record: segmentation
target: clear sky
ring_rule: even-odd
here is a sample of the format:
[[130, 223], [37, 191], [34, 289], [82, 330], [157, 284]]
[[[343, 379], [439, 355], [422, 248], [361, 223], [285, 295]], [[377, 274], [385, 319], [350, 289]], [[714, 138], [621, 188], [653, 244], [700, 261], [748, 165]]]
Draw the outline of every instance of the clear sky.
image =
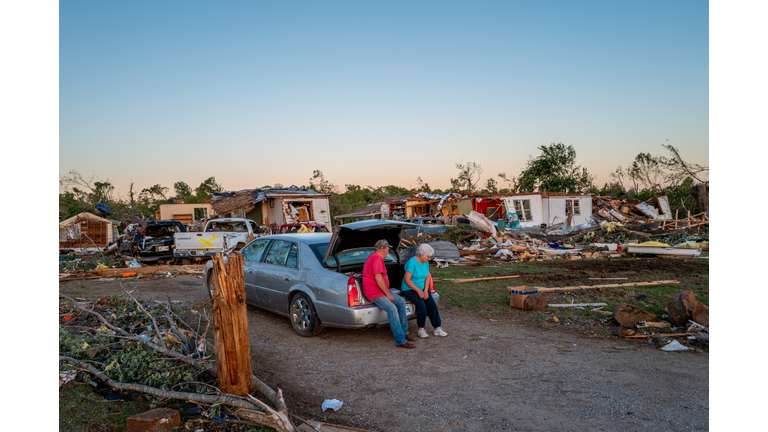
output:
[[229, 191], [275, 184], [307, 184], [313, 170], [319, 169], [335, 184], [415, 186], [418, 176], [434, 188], [447, 188], [457, 162], [476, 162], [483, 167], [482, 183], [501, 172], [517, 176], [540, 146], [560, 141], [577, 149], [577, 162], [596, 175], [596, 184], [603, 185], [618, 166], [627, 166], [639, 152], [667, 155], [661, 144], [669, 140], [688, 161], [709, 166], [709, 3], [702, 1], [478, 1], [277, 1], [146, 1], [104, 2], [63, 0], [59, 4], [59, 174], [72, 170], [110, 180], [124, 198], [132, 180], [139, 190], [157, 183], [170, 188], [180, 179], [194, 187], [211, 175]]

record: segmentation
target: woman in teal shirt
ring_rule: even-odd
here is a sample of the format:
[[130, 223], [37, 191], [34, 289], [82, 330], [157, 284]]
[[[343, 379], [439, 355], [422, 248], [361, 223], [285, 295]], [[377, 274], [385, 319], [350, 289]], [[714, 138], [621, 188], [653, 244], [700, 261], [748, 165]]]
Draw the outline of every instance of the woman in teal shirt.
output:
[[439, 336], [448, 336], [441, 326], [441, 321], [437, 306], [425, 283], [429, 273], [429, 266], [428, 261], [434, 253], [433, 248], [426, 244], [421, 244], [416, 249], [414, 257], [408, 260], [405, 266], [405, 275], [401, 287], [401, 294], [416, 307], [416, 313], [418, 329], [417, 335], [422, 338], [427, 338], [428, 335], [424, 328], [426, 321], [428, 315], [434, 329], [434, 335]]

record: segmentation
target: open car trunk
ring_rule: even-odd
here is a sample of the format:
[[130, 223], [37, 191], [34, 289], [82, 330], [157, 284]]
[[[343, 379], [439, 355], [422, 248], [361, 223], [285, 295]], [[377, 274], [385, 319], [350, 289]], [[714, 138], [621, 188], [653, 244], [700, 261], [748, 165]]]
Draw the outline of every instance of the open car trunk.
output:
[[338, 257], [359, 253], [369, 255], [373, 252], [375, 243], [379, 240], [384, 239], [389, 243], [391, 248], [389, 256], [393, 259], [385, 259], [390, 289], [399, 291], [404, 275], [404, 262], [400, 261], [397, 251], [405, 229], [417, 226], [411, 223], [387, 220], [365, 220], [351, 223], [335, 227], [324, 258], [325, 263], [332, 259], [336, 266], [336, 271], [356, 277], [362, 287], [362, 272], [364, 259], [349, 265], [343, 265], [346, 260]]

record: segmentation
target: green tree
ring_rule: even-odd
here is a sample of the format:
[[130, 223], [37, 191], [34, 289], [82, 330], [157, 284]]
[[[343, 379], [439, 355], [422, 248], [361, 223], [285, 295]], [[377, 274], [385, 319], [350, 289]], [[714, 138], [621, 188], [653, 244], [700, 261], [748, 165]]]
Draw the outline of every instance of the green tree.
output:
[[431, 193], [432, 191], [428, 184], [424, 182], [420, 176], [416, 178], [416, 188], [415, 188], [417, 192], [424, 192]]
[[210, 177], [203, 181], [195, 190], [195, 194], [198, 200], [201, 202], [211, 199], [214, 192], [224, 191], [224, 186], [216, 182], [215, 177]]
[[339, 194], [339, 188], [334, 184], [327, 180], [321, 170], [314, 170], [311, 178], [309, 179], [310, 183], [309, 188], [321, 192], [331, 194]]
[[508, 187], [500, 189], [500, 193], [516, 193], [516, 179], [507, 175], [506, 173], [502, 172], [498, 174], [499, 178], [506, 183]]
[[624, 187], [625, 180], [632, 185], [630, 189], [634, 194], [638, 194], [643, 190], [647, 189], [659, 193], [663, 190], [664, 184], [667, 180], [668, 176], [661, 158], [652, 156], [648, 153], [639, 153], [630, 166], [623, 170], [620, 165], [615, 172], [610, 175], [613, 179]]
[[488, 178], [486, 182], [486, 187], [480, 192], [485, 193], [492, 194], [499, 193], [498, 185], [496, 180], [491, 177], [489, 178]]
[[169, 189], [158, 184], [156, 184], [148, 188], [144, 188], [139, 194], [138, 201], [140, 204], [139, 209], [142, 217], [146, 219], [150, 219], [154, 218], [155, 214], [159, 209], [160, 204], [165, 204], [168, 200], [166, 195]]
[[664, 165], [669, 171], [667, 179], [671, 184], [681, 183], [685, 178], [689, 177], [697, 183], [701, 183], [708, 184], [709, 167], [686, 162], [680, 154], [678, 149], [671, 145], [667, 139], [667, 143], [661, 145], [670, 152], [670, 157], [660, 157], [660, 163]]
[[100, 214], [95, 208], [95, 204], [102, 203], [112, 208], [117, 202], [113, 195], [114, 187], [108, 179], [104, 181], [96, 180], [96, 175], [94, 174], [86, 180], [78, 171], [73, 170], [59, 179], [59, 183], [63, 191], [59, 196], [59, 216], [61, 221], [84, 211]]
[[456, 163], [455, 166], [459, 171], [459, 175], [455, 178], [450, 179], [451, 185], [454, 190], [473, 192], [477, 191], [481, 175], [483, 171], [481, 165], [474, 162], [469, 162], [465, 164], [461, 163]]
[[572, 146], [561, 143], [553, 143], [548, 146], [539, 146], [541, 153], [538, 157], [529, 159], [526, 167], [516, 179], [519, 192], [533, 192], [537, 191], [546, 192], [581, 193], [587, 192], [592, 186], [593, 176], [589, 174], [586, 168], [576, 165], [576, 152]]
[[182, 181], [174, 183], [175, 198], [182, 200], [188, 203], [193, 196], [193, 192], [191, 187], [186, 183]]

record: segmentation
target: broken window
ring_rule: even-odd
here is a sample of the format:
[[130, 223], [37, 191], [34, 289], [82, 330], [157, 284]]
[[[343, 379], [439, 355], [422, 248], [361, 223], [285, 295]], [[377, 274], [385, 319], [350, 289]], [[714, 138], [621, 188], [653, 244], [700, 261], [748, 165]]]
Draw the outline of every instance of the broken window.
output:
[[265, 260], [265, 263], [291, 267], [296, 268], [297, 248], [295, 243], [280, 240], [276, 240], [273, 244], [268, 253]]
[[566, 202], [566, 214], [580, 215], [580, 201], [577, 199], [567, 199]]
[[530, 200], [514, 200], [515, 210], [520, 221], [532, 221], [532, 217], [530, 207]]
[[244, 261], [260, 262], [260, 261], [264, 251], [270, 240], [267, 239], [259, 240], [255, 241], [251, 243], [242, 250], [242, 256]]
[[312, 220], [313, 213], [312, 208], [312, 202], [301, 202], [295, 201], [288, 204], [290, 213], [294, 220], [299, 221], [308, 221]]
[[427, 206], [423, 204], [421, 205], [414, 205], [412, 208], [415, 216], [425, 215], [427, 211]]

